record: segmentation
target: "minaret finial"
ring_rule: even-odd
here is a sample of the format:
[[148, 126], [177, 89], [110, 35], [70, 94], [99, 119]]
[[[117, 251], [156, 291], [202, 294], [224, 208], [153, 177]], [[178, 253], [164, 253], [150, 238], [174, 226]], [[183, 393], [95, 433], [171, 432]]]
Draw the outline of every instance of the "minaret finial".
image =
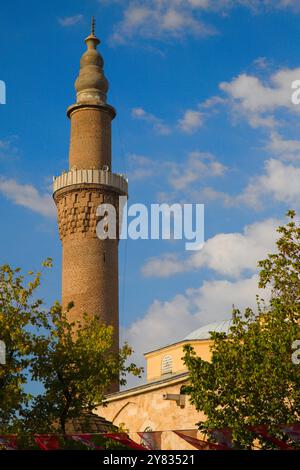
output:
[[77, 103], [86, 103], [88, 102], [106, 104], [106, 96], [109, 86], [104, 74], [103, 67], [104, 64], [103, 59], [97, 48], [101, 41], [95, 36], [95, 19], [93, 15], [91, 22], [91, 30], [89, 35], [85, 40], [87, 47], [87, 49], [82, 56], [80, 62], [80, 70], [79, 75], [75, 83], [75, 86], [77, 94]]
[[95, 35], [95, 18], [96, 17], [92, 16], [91, 25], [91, 35], [95, 36], [93, 35]]

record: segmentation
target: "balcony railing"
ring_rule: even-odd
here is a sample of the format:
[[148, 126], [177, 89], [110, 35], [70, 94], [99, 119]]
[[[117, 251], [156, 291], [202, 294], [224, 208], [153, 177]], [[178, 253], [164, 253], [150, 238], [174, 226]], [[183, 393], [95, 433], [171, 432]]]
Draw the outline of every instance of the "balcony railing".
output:
[[74, 185], [83, 184], [98, 184], [108, 186], [113, 188], [117, 190], [121, 193], [128, 194], [128, 180], [122, 175], [112, 173], [108, 171], [102, 170], [97, 170], [93, 169], [87, 170], [81, 169], [83, 170], [71, 170], [71, 171], [62, 173], [62, 175], [53, 178], [53, 193], [65, 187]]

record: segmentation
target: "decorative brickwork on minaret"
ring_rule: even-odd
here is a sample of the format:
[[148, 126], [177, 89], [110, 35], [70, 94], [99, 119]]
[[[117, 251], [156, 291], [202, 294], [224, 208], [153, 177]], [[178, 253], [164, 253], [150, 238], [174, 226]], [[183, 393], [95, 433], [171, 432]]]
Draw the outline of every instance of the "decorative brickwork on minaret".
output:
[[96, 213], [97, 207], [102, 203], [111, 203], [119, 211], [119, 195], [127, 195], [127, 181], [120, 175], [111, 172], [111, 122], [115, 116], [115, 109], [106, 103], [106, 94], [108, 90], [108, 84], [103, 71], [103, 60], [96, 47], [100, 42], [94, 34], [94, 28], [86, 40], [87, 50], [81, 58], [79, 75], [76, 81], [77, 100], [75, 104], [68, 108], [67, 114], [71, 121], [71, 134], [69, 160], [69, 171], [54, 179], [54, 198], [58, 212], [59, 233], [62, 243], [62, 302], [64, 309], [71, 301], [76, 305], [69, 312], [69, 320], [80, 320], [84, 314], [99, 316], [100, 320], [114, 326], [114, 348], [119, 347], [118, 288], [118, 240], [99, 240], [96, 233], [97, 218]]

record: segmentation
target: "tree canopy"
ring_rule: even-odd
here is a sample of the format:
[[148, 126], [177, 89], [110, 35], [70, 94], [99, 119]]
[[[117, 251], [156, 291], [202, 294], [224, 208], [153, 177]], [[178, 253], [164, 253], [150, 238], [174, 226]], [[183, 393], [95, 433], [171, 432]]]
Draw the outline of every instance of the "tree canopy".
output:
[[[35, 432], [65, 432], [67, 420], [78, 417], [84, 412], [90, 412], [103, 403], [106, 394], [114, 383], [126, 384], [126, 374], [140, 375], [141, 370], [133, 364], [126, 364], [133, 350], [126, 344], [118, 351], [113, 351], [113, 329], [111, 325], [102, 324], [96, 316], [85, 316], [82, 322], [68, 323], [67, 312], [63, 312], [60, 304], [56, 302], [50, 309], [46, 309], [42, 300], [37, 298], [36, 292], [41, 282], [41, 272], [36, 273], [30, 272], [25, 276], [17, 269], [5, 265], [0, 267], [0, 339], [5, 345], [5, 361], [0, 362], [0, 434], [12, 432], [18, 433]], [[41, 392], [34, 396], [28, 392], [31, 381], [39, 381]], [[52, 262], [49, 258], [42, 266], [51, 268]]]
[[[287, 436], [277, 430], [279, 425], [298, 422], [300, 418], [300, 366], [298, 358], [297, 342], [300, 338], [300, 225], [296, 221], [295, 211], [289, 211], [287, 215], [289, 219], [285, 225], [278, 228], [279, 235], [276, 252], [259, 262], [259, 287], [268, 289], [268, 299], [257, 298], [257, 311], [248, 308], [243, 312], [233, 309], [232, 320], [228, 334], [212, 332], [211, 360], [207, 362], [198, 357], [190, 345], [184, 346], [184, 361], [190, 372], [190, 383], [186, 390], [197, 410], [205, 413], [206, 419], [199, 423], [199, 428], [210, 437], [210, 430], [231, 428], [233, 441], [236, 446], [242, 448], [252, 448], [257, 437], [251, 430], [251, 426], [267, 425], [272, 436], [287, 440]], [[263, 448], [272, 448], [273, 444], [262, 439], [259, 445]]]

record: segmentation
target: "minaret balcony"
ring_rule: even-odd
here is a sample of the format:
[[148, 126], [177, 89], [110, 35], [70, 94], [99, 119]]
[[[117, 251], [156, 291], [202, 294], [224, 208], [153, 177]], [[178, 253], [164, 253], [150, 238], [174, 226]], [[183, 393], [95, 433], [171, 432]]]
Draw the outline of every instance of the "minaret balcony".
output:
[[53, 193], [61, 189], [65, 188], [69, 186], [87, 184], [100, 185], [116, 191], [117, 192], [123, 195], [128, 195], [128, 181], [123, 175], [117, 174], [111, 172], [106, 170], [84, 169], [79, 170], [75, 169], [70, 171], [62, 173], [62, 175], [53, 178]]

